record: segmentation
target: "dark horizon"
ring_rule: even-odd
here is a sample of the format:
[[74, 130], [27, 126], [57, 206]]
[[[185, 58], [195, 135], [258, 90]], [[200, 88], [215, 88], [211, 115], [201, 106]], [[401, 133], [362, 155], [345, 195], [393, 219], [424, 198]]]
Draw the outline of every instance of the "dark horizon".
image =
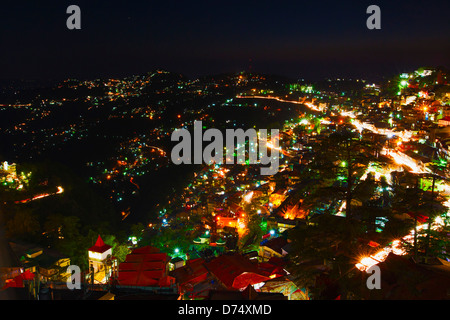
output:
[[[61, 80], [69, 78], [88, 79], [130, 76], [160, 69], [182, 74], [190, 78], [201, 76], [246, 71], [262, 74], [273, 74], [298, 79], [302, 78], [313, 81], [334, 77], [378, 79], [424, 67], [450, 66], [450, 26], [446, 16], [450, 9], [449, 1], [422, 2], [417, 0], [389, 2], [385, 1], [334, 2], [330, 1], [308, 2], [276, 1], [211, 3], [204, 1], [171, 3], [99, 1], [92, 3], [82, 0], [74, 2], [62, 1], [43, 1], [36, 3], [16, 2], [5, 7], [0, 24], [0, 36], [3, 46], [0, 56], [1, 80]], [[75, 3], [81, 8], [82, 30], [67, 30], [66, 25], [66, 8]], [[381, 9], [381, 30], [366, 29], [367, 7], [376, 3]]]

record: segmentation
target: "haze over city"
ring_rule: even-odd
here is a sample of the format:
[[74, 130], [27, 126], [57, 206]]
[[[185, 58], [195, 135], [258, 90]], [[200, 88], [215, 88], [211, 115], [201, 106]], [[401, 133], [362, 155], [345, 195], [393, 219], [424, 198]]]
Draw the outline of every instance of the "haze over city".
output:
[[[382, 1], [375, 3], [368, 1], [231, 1], [227, 2], [193, 1], [146, 2], [140, 1], [124, 2], [114, 1], [78, 1], [82, 16], [82, 30], [68, 30], [65, 26], [67, 17], [66, 8], [73, 3], [66, 1], [42, 1], [38, 3], [19, 1], [9, 4], [3, 12], [0, 28], [3, 49], [0, 58], [3, 79], [63, 79], [67, 77], [90, 78], [137, 74], [159, 68], [184, 74], [189, 77], [246, 70], [317, 80], [326, 77], [382, 77], [421, 66], [437, 66], [449, 64], [450, 48], [448, 38], [449, 26], [447, 22], [448, 2], [444, 1]], [[368, 30], [366, 26], [366, 10], [373, 3], [381, 8], [381, 30]]]

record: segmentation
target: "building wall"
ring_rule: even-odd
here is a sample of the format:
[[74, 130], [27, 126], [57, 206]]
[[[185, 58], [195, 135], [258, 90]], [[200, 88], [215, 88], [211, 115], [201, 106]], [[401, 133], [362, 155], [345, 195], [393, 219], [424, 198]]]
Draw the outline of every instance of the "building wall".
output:
[[268, 247], [264, 246], [260, 246], [259, 249], [259, 259], [261, 262], [265, 262], [269, 261], [272, 257], [275, 257], [282, 258], [282, 255]]

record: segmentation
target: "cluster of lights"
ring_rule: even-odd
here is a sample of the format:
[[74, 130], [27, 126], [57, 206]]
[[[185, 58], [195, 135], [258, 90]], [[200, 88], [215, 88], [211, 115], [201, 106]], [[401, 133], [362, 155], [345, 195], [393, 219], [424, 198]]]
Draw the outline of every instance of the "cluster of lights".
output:
[[[379, 251], [375, 254], [370, 256], [362, 257], [359, 261], [355, 266], [357, 268], [361, 271], [365, 271], [372, 266], [377, 264], [383, 262], [391, 252], [396, 255], [404, 255], [408, 252], [402, 247], [402, 242], [406, 242], [412, 245], [414, 238], [415, 230], [411, 230], [409, 234], [403, 237], [402, 240], [397, 239], [392, 242], [390, 246], [386, 247]], [[431, 226], [431, 230], [435, 231], [441, 229], [445, 224], [443, 217], [437, 216]], [[417, 227], [418, 232], [427, 228], [429, 224], [425, 223]], [[447, 202], [447, 206], [450, 206], [450, 202]]]
[[[376, 254], [360, 258], [358, 263], [354, 266], [363, 272], [372, 266], [384, 261], [390, 253], [397, 255], [405, 255], [406, 251], [402, 246], [402, 241], [405, 242], [412, 243], [414, 238], [415, 231], [413, 230], [401, 240], [394, 240], [391, 245], [378, 251]], [[361, 133], [364, 128], [378, 134], [383, 134], [391, 138], [395, 135], [399, 135], [400, 139], [398, 145], [400, 145], [402, 141], [410, 141], [413, 132], [405, 130], [400, 133], [395, 133], [390, 130], [380, 130], [371, 124], [362, 122], [358, 120], [353, 112], [342, 111], [340, 115], [349, 117], [353, 119], [352, 122]], [[427, 168], [423, 168], [417, 165], [411, 158], [400, 152], [384, 148], [383, 149], [382, 153], [388, 155], [399, 165], [403, 165], [409, 167], [413, 173], [424, 173], [428, 172]], [[361, 178], [364, 181], [368, 173], [374, 173], [377, 180], [382, 176], [385, 176], [390, 184], [392, 183], [392, 178], [390, 172], [381, 173], [370, 166], [369, 167]], [[441, 217], [437, 217], [431, 227], [433, 230], [437, 230], [445, 224]], [[409, 82], [406, 80], [401, 80], [400, 85], [402, 87], [408, 86]], [[343, 202], [340, 207], [338, 215], [341, 214], [345, 206], [345, 202]], [[427, 227], [427, 224], [422, 224], [416, 229], [421, 230]], [[450, 189], [449, 185], [445, 185], [444, 188]], [[450, 209], [450, 199], [447, 204]]]

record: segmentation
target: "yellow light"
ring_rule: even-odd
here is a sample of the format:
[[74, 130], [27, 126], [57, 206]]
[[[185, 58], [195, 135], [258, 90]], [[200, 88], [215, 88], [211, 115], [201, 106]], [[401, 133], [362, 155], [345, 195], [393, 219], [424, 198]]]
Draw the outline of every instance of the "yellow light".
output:
[[88, 253], [89, 257], [89, 258], [98, 260], [102, 260], [102, 255], [101, 253], [89, 251]]
[[251, 193], [247, 193], [244, 197], [244, 201], [247, 203], [250, 203], [252, 199], [253, 195], [253, 191], [249, 192]]

